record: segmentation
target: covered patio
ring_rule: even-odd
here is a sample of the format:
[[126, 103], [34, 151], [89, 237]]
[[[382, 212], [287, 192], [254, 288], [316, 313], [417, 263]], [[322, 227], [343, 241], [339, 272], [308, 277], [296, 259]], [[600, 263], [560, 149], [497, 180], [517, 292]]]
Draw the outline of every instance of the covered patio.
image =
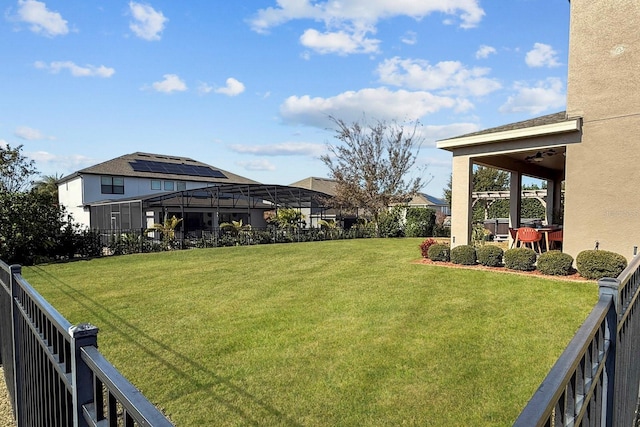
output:
[[546, 213], [542, 223], [548, 227], [562, 228], [561, 195], [562, 183], [565, 179], [566, 167], [567, 145], [580, 143], [582, 138], [581, 118], [567, 118], [565, 111], [498, 127], [437, 142], [437, 147], [452, 152], [452, 201], [451, 246], [470, 244], [472, 227], [473, 181], [473, 167], [477, 165], [506, 170], [510, 175], [509, 202], [509, 227], [515, 229], [521, 226], [522, 181], [525, 176], [546, 181]]

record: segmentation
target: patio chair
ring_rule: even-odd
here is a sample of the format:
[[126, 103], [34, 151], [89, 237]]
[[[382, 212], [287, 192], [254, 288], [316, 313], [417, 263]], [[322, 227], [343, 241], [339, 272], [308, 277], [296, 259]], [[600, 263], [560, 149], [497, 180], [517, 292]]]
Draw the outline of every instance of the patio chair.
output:
[[532, 249], [538, 253], [541, 253], [541, 247], [540, 242], [542, 238], [542, 234], [536, 230], [532, 228], [528, 227], [522, 227], [517, 230], [517, 238], [520, 243], [524, 246], [530, 245]]
[[548, 239], [550, 248], [548, 249], [554, 248], [559, 244], [560, 247], [562, 247], [563, 237], [563, 230], [556, 230], [558, 231], [553, 231], [548, 234]]
[[520, 246], [520, 242], [518, 239], [517, 233], [518, 229], [513, 228], [509, 228], [509, 232], [512, 240], [511, 247], [511, 248], [518, 247]]

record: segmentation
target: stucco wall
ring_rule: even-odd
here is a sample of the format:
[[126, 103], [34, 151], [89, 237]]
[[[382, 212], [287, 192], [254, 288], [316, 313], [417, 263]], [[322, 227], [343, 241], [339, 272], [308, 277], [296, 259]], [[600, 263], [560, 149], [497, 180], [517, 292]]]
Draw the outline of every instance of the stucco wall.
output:
[[634, 246], [640, 246], [640, 143], [640, 29], [640, 2], [636, 0], [572, 0], [567, 109], [569, 116], [583, 116], [582, 143], [568, 146], [566, 159], [567, 173], [565, 184], [565, 219], [564, 250], [575, 255], [585, 249], [593, 249], [597, 240], [601, 249], [614, 251], [631, 258]]

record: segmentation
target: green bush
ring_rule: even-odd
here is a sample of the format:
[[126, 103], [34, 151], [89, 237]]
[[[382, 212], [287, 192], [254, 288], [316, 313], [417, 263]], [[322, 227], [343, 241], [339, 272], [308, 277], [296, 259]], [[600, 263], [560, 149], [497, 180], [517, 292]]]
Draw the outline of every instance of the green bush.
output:
[[536, 252], [529, 248], [520, 247], [507, 250], [504, 254], [504, 259], [505, 267], [512, 270], [529, 271], [535, 270]]
[[493, 245], [485, 245], [477, 248], [476, 252], [479, 263], [484, 266], [495, 267], [502, 266], [504, 251], [500, 247]]
[[616, 278], [624, 269], [627, 265], [626, 259], [621, 255], [613, 252], [601, 250], [586, 250], [579, 253], [576, 259], [576, 263], [577, 269], [581, 276], [588, 279], [598, 279], [606, 277]]
[[428, 253], [429, 248], [433, 245], [438, 243], [435, 239], [430, 238], [425, 240], [420, 244], [421, 253], [422, 257], [427, 258], [429, 258]]
[[389, 211], [382, 213], [378, 220], [378, 229], [379, 237], [393, 238], [396, 237], [404, 237], [404, 226], [401, 220], [401, 213], [402, 215], [401, 207], [396, 206]]
[[434, 261], [439, 261], [448, 262], [450, 259], [450, 247], [445, 244], [432, 244], [428, 250], [428, 258]]
[[476, 251], [474, 247], [469, 245], [461, 245], [453, 248], [450, 252], [450, 256], [451, 262], [456, 264], [467, 265], [475, 265], [477, 261]]
[[571, 274], [572, 270], [573, 258], [568, 254], [555, 250], [546, 252], [539, 257], [537, 261], [537, 269], [542, 273], [546, 275], [550, 275], [565, 276]]
[[423, 237], [432, 236], [435, 224], [436, 214], [433, 209], [412, 207], [407, 209], [406, 216], [405, 237]]

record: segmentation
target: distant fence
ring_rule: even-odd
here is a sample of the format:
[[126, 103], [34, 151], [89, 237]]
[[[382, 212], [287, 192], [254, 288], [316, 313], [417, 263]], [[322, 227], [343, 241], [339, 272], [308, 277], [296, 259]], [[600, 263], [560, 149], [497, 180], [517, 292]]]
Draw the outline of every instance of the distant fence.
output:
[[9, 266], [0, 260], [0, 354], [15, 419], [18, 427], [61, 426], [152, 426], [167, 427], [173, 425], [101, 355], [97, 348], [97, 328], [90, 325], [73, 326], [22, 278], [20, 266]]
[[294, 226], [287, 228], [268, 227], [268, 228], [245, 227], [239, 230], [216, 229], [212, 230], [194, 230], [185, 232], [178, 230], [171, 233], [163, 233], [157, 230], [141, 229], [126, 229], [92, 230], [98, 236], [100, 245], [105, 249], [105, 254], [122, 254], [146, 252], [154, 252], [170, 249], [183, 249], [266, 244], [349, 239], [374, 237], [375, 233], [372, 228], [361, 228], [353, 227], [349, 229], [333, 228], [303, 228]]
[[599, 281], [599, 301], [515, 422], [514, 426], [619, 426], [630, 427], [635, 425], [640, 389], [640, 314], [639, 309], [640, 255], [635, 257], [629, 265], [616, 279], [606, 278]]

